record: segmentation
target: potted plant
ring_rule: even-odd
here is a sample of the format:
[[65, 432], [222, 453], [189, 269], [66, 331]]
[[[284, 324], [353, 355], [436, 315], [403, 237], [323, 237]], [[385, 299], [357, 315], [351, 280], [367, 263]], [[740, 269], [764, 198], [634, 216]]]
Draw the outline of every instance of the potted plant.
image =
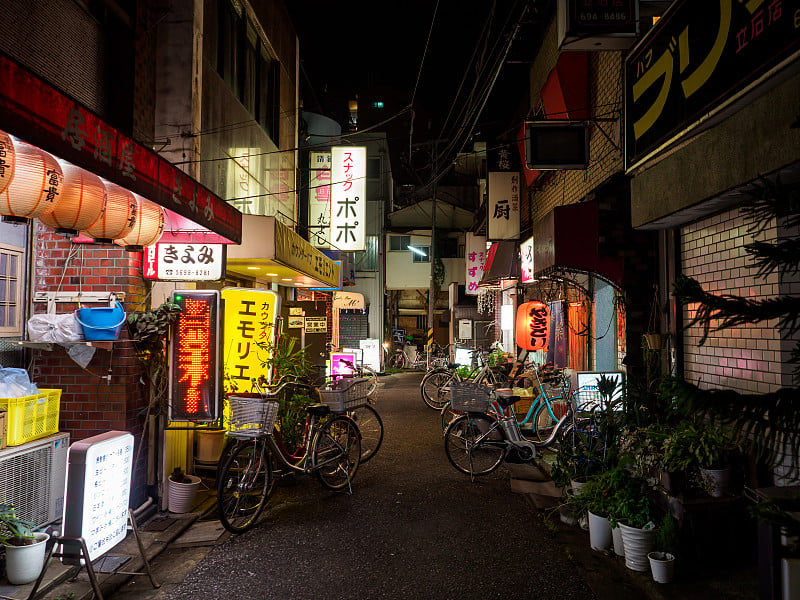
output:
[[721, 427], [715, 427], [704, 422], [684, 421], [664, 440], [664, 455], [665, 467], [670, 471], [697, 472], [700, 485], [711, 497], [721, 497], [727, 494], [729, 490], [730, 466], [731, 459], [736, 453], [737, 445], [731, 434]]
[[677, 520], [669, 512], [662, 519], [656, 532], [654, 550], [648, 553], [648, 558], [653, 578], [657, 583], [670, 583], [674, 577], [674, 567], [677, 554], [679, 539], [679, 529]]
[[619, 527], [622, 539], [626, 566], [632, 570], [643, 571], [650, 570], [647, 555], [653, 548], [656, 528], [653, 522], [655, 507], [646, 480], [620, 466], [613, 470], [613, 506], [610, 521], [612, 527]]
[[44, 564], [46, 543], [49, 538], [47, 533], [33, 531], [33, 524], [23, 519], [19, 518], [13, 505], [8, 503], [0, 503], [0, 542], [5, 546], [6, 562], [6, 575], [9, 582], [14, 585], [21, 585], [33, 582], [39, 577]]
[[180, 467], [176, 467], [168, 479], [169, 488], [168, 493], [168, 511], [174, 513], [185, 513], [190, 512], [194, 505], [194, 502], [201, 480], [199, 476], [185, 474]]
[[598, 550], [606, 550], [612, 546], [612, 535], [611, 516], [615, 514], [617, 501], [615, 488], [621, 467], [615, 468], [588, 478], [581, 488], [581, 493], [568, 495], [566, 503], [574, 514], [588, 517], [591, 548]]

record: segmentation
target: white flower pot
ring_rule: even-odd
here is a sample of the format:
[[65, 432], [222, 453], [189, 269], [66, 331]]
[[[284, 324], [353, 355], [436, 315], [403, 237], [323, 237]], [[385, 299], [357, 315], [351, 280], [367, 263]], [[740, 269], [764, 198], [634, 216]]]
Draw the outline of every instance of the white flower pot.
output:
[[647, 556], [649, 561], [653, 579], [658, 583], [669, 583], [673, 581], [674, 575], [674, 567], [675, 557], [669, 553], [653, 551], [655, 552], [649, 552]]
[[6, 575], [9, 582], [14, 585], [22, 585], [34, 582], [39, 576], [44, 564], [46, 543], [50, 536], [45, 533], [33, 533], [37, 541], [33, 545], [21, 546], [4, 545], [6, 557]]
[[643, 529], [630, 527], [620, 522], [624, 547], [625, 564], [629, 569], [637, 571], [645, 572], [650, 569], [649, 561], [647, 555], [653, 550], [655, 543], [655, 537], [656, 529]]
[[194, 505], [195, 498], [201, 481], [199, 477], [192, 475], [185, 475], [192, 481], [189, 483], [184, 483], [176, 482], [168, 478], [168, 511], [174, 513], [190, 513]]
[[589, 512], [588, 517], [590, 540], [590, 545], [593, 550], [604, 551], [612, 547], [612, 533], [610, 524], [607, 518], [599, 516]]
[[624, 547], [624, 543], [622, 537], [622, 533], [621, 529], [618, 524], [617, 526], [612, 528], [612, 534], [613, 548], [616, 555], [621, 557], [625, 557]]

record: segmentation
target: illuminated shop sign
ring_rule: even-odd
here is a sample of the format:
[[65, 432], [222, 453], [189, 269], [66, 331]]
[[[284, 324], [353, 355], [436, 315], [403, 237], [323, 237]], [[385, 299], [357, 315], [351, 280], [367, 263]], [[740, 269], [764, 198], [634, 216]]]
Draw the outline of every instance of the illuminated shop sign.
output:
[[330, 152], [311, 152], [309, 165], [308, 226], [311, 244], [319, 248], [330, 248], [331, 188], [331, 166], [332, 158]]
[[252, 379], [270, 376], [268, 365], [271, 349], [274, 343], [276, 318], [280, 308], [280, 298], [274, 291], [238, 288], [224, 288], [221, 293], [224, 309], [224, 326], [223, 357], [225, 377], [229, 384], [227, 391], [250, 392]]
[[218, 375], [219, 303], [219, 292], [215, 290], [175, 290], [171, 300], [182, 307], [178, 317], [173, 324], [170, 369], [170, 394], [169, 417], [171, 421], [184, 422], [208, 422], [216, 420], [218, 413], [219, 379]]
[[489, 173], [488, 180], [488, 240], [495, 240], [518, 239], [520, 231], [520, 175], [516, 172], [509, 172], [499, 171]]
[[82, 558], [87, 558], [91, 561], [108, 551], [124, 539], [127, 534], [128, 510], [133, 459], [134, 437], [129, 432], [111, 431], [70, 444], [68, 456], [67, 488], [63, 519], [63, 535], [74, 540], [83, 538], [90, 556], [84, 557], [78, 544], [73, 541], [64, 541], [62, 563], [77, 566]]
[[366, 147], [332, 147], [331, 187], [331, 244], [334, 249], [342, 251], [361, 251], [366, 249]]
[[225, 269], [225, 244], [182, 243], [160, 243], [145, 247], [142, 258], [143, 262], [143, 275], [145, 279], [152, 280], [181, 281], [218, 281], [224, 279]]
[[478, 236], [468, 232], [466, 235], [466, 251], [465, 255], [466, 271], [465, 295], [477, 295], [479, 284], [483, 276], [484, 269], [486, 258], [486, 238], [483, 236]]
[[520, 305], [517, 310], [516, 329], [516, 341], [517, 345], [529, 351], [548, 350], [549, 346], [550, 311], [547, 305], [540, 301], [532, 301]]
[[520, 244], [520, 259], [521, 263], [520, 280], [523, 283], [534, 282], [534, 240], [532, 236]]

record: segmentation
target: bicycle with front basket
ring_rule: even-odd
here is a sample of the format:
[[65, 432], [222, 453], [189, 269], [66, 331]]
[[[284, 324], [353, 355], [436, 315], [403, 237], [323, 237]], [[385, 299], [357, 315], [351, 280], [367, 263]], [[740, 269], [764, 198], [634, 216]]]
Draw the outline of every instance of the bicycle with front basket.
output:
[[330, 405], [317, 403], [306, 406], [306, 422], [301, 444], [293, 453], [287, 449], [275, 424], [279, 406], [277, 399], [283, 390], [294, 388], [314, 389], [307, 385], [293, 381], [284, 383], [273, 390], [261, 390], [255, 394], [229, 396], [231, 414], [229, 435], [238, 441], [226, 455], [217, 480], [217, 500], [219, 517], [223, 526], [232, 533], [243, 533], [254, 526], [267, 504], [275, 477], [275, 467], [302, 474], [315, 474], [323, 486], [334, 491], [346, 490], [352, 494], [351, 484], [360, 463], [361, 450], [359, 429], [355, 422], [344, 414], [333, 414]]

